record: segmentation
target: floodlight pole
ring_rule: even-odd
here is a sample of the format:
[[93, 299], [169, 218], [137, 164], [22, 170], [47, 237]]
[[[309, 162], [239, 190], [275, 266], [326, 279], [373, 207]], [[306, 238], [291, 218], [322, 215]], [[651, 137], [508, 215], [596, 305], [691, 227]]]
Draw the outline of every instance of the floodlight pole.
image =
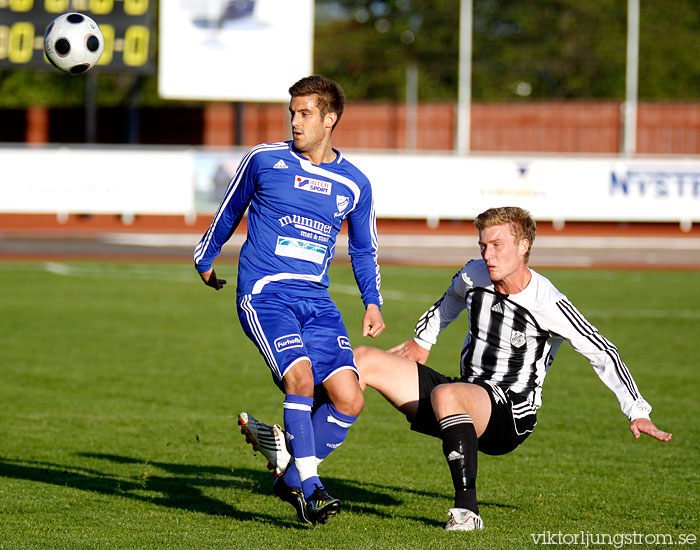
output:
[[417, 129], [418, 125], [417, 121], [418, 99], [418, 69], [415, 63], [411, 62], [408, 66], [406, 72], [406, 112], [405, 133], [406, 149], [414, 152], [417, 148]]
[[471, 122], [470, 118], [471, 100], [471, 72], [472, 50], [472, 0], [460, 0], [459, 58], [458, 92], [456, 150], [460, 154], [467, 154], [470, 150], [470, 138]]
[[85, 143], [96, 143], [97, 137], [97, 77], [94, 72], [88, 72], [84, 77], [84, 88], [85, 92], [84, 105], [85, 129]]
[[239, 147], [243, 145], [243, 126], [244, 106], [243, 102], [239, 101], [235, 101], [234, 104], [235, 121], [234, 122], [234, 145]]
[[623, 151], [625, 155], [632, 155], [636, 153], [637, 116], [638, 96], [638, 64], [639, 42], [639, 13], [640, 5], [639, 0], [628, 0], [627, 27], [627, 56], [626, 79], [626, 97], [624, 106]]
[[128, 109], [127, 142], [130, 144], [138, 144], [140, 140], [140, 94], [144, 79], [143, 75], [138, 75], [134, 76], [128, 93]]

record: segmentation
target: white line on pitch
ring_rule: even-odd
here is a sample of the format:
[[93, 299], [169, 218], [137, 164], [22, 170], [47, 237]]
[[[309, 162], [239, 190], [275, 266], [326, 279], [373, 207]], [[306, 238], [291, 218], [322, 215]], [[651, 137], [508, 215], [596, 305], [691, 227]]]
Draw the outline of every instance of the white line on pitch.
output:
[[[542, 236], [535, 239], [534, 247], [542, 249], [645, 249], [700, 250], [700, 238], [648, 237], [636, 237]], [[384, 234], [379, 237], [379, 247], [412, 248], [464, 248], [477, 246], [476, 237], [455, 235], [400, 235]], [[193, 234], [118, 233], [108, 233], [101, 236], [102, 241], [113, 244], [155, 247], [170, 246], [195, 247], [201, 236]], [[235, 246], [241, 246], [247, 237], [243, 234], [234, 234], [228, 242]], [[347, 235], [339, 235], [338, 247], [347, 247]]]

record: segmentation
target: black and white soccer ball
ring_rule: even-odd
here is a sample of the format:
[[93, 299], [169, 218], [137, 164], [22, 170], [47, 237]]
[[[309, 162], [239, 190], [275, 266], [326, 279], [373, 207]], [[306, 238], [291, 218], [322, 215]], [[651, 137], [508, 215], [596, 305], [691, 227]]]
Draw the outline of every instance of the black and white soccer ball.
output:
[[44, 50], [47, 58], [52, 65], [62, 71], [75, 75], [83, 73], [92, 68], [99, 61], [104, 49], [104, 40], [99, 26], [89, 17], [81, 13], [73, 12], [61, 15], [52, 21], [46, 29], [44, 36]]

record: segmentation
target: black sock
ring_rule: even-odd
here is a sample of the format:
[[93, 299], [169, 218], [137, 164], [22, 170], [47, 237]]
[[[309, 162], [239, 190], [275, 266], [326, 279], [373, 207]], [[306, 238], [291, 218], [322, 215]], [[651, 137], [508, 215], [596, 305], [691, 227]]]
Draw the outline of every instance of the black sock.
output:
[[477, 459], [478, 441], [472, 421], [468, 414], [460, 414], [446, 417], [439, 421], [443, 443], [443, 452], [449, 465], [455, 492], [455, 507], [468, 509], [479, 515], [476, 493]]

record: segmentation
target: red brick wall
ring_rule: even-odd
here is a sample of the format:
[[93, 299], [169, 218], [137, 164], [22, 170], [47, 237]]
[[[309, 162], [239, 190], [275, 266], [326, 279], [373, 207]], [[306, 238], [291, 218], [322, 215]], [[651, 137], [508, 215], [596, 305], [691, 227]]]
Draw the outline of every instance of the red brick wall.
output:
[[[471, 150], [478, 152], [539, 152], [616, 154], [622, 150], [622, 104], [614, 101], [502, 103], [473, 103], [471, 111]], [[643, 154], [677, 154], [700, 155], [700, 103], [640, 103], [638, 108], [637, 151]], [[384, 103], [351, 103], [347, 107], [334, 136], [334, 143], [340, 148], [381, 149], [403, 149], [407, 147], [405, 105]], [[417, 149], [422, 150], [453, 150], [456, 131], [456, 105], [452, 103], [419, 104], [417, 118]], [[242, 145], [250, 146], [260, 142], [287, 139], [289, 135], [286, 105], [274, 104], [249, 104], [244, 106], [245, 128]]]
[[637, 152], [647, 154], [651, 153], [664, 154], [686, 154], [695, 155], [700, 154], [700, 104], [696, 103], [643, 103], [638, 106]]
[[476, 151], [574, 152], [589, 153], [615, 153], [620, 151], [621, 138], [620, 115], [620, 105], [615, 102], [534, 102], [530, 103], [477, 103], [472, 106], [471, 125], [471, 150]]
[[[542, 102], [474, 103], [471, 110], [471, 150], [477, 152], [536, 152], [617, 154], [622, 150], [622, 103], [613, 101]], [[166, 144], [228, 146], [235, 145], [250, 146], [263, 142], [272, 142], [290, 138], [287, 104], [244, 104], [239, 112], [230, 102], [211, 102], [200, 108], [150, 108], [141, 111], [141, 143], [160, 143], [165, 136], [152, 136], [149, 130], [169, 128]], [[700, 102], [641, 102], [638, 107], [637, 152], [643, 154], [700, 155]], [[408, 148], [406, 132], [406, 108], [404, 104], [351, 102], [348, 106], [334, 136], [334, 144], [342, 148], [389, 150], [404, 150]], [[455, 103], [425, 103], [418, 106], [416, 146], [418, 150], [450, 151], [455, 149], [456, 107]], [[71, 136], [54, 136], [53, 128], [62, 126], [60, 110], [50, 112], [43, 108], [26, 110], [24, 136], [26, 141], [36, 143], [72, 140]], [[109, 122], [98, 117], [101, 143], [120, 143], [118, 136], [110, 136]], [[70, 114], [76, 128], [83, 128], [82, 111]], [[9, 140], [22, 133], [6, 133]], [[236, 128], [240, 128], [240, 142], [237, 141]], [[238, 127], [237, 117], [240, 113], [243, 117]]]

